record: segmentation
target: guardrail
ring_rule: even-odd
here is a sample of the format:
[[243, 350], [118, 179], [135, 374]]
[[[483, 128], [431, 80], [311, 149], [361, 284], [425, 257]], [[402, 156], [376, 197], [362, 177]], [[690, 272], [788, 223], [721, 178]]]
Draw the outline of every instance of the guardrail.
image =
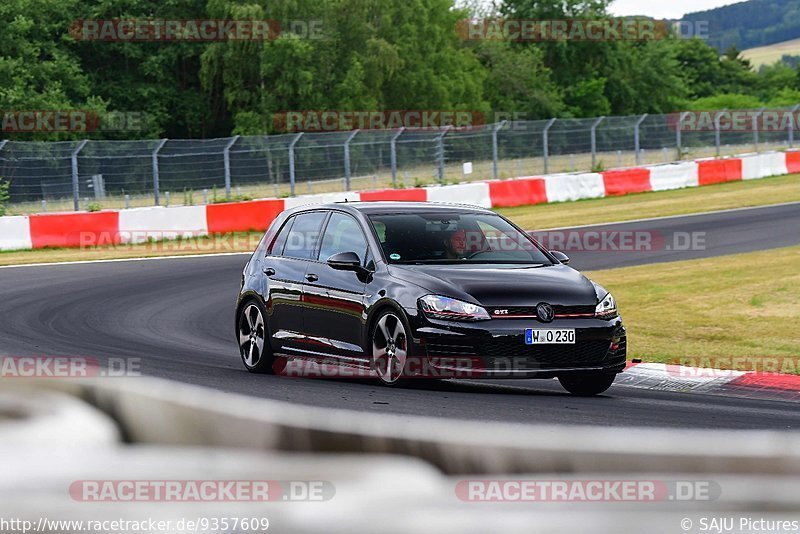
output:
[[[219, 517], [267, 520], [270, 532], [485, 532], [534, 533], [599, 531], [665, 533], [691, 530], [714, 518], [728, 517], [753, 521], [794, 521], [800, 500], [800, 435], [767, 431], [721, 431], [520, 425], [435, 419], [302, 406], [241, 396], [150, 378], [127, 379], [12, 379], [0, 384], [0, 452], [5, 460], [0, 484], [0, 520], [27, 521], [28, 532], [87, 532], [87, 521], [169, 521], [163, 532], [186, 532], [186, 522]], [[169, 502], [165, 499], [128, 500], [108, 497], [102, 502], [86, 502], [74, 489], [84, 481], [167, 481], [294, 481], [301, 485], [316, 481], [328, 488], [322, 499], [299, 498], [300, 502], [251, 502], [247, 501]], [[555, 499], [519, 499], [519, 483], [540, 483], [582, 488], [590, 484], [640, 483], [660, 489], [651, 497], [610, 501], [578, 495]], [[471, 486], [507, 488], [490, 499], [484, 489], [471, 498]], [[703, 489], [704, 494], [674, 494], [677, 486]], [[4, 531], [19, 532], [22, 524], [5, 523]], [[131, 445], [124, 446], [116, 441], [122, 435]], [[104, 532], [130, 531], [110, 526]]]

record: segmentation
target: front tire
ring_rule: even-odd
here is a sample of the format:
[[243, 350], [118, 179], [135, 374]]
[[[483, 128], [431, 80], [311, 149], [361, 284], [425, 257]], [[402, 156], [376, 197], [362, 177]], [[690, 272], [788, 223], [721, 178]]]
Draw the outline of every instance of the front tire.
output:
[[603, 393], [608, 390], [616, 379], [616, 373], [596, 372], [591, 373], [579, 373], [562, 375], [558, 377], [560, 384], [572, 395], [585, 397], [598, 395]]
[[256, 373], [274, 374], [273, 366], [274, 356], [269, 347], [268, 332], [265, 321], [266, 313], [262, 304], [256, 300], [251, 300], [244, 305], [239, 316], [237, 327], [239, 348], [243, 363], [249, 372]]
[[390, 386], [396, 385], [403, 376], [409, 356], [409, 340], [404, 321], [397, 312], [387, 311], [381, 313], [375, 322], [371, 334], [371, 344], [370, 348], [372, 356], [371, 365], [383, 385]]

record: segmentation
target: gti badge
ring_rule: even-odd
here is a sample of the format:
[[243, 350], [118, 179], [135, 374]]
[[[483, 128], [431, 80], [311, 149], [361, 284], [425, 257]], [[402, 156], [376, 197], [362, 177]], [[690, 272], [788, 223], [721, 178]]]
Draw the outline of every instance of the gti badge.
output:
[[552, 306], [546, 303], [542, 303], [537, 306], [536, 310], [537, 316], [541, 322], [548, 323], [552, 322], [554, 318], [555, 314]]
[[507, 315], [509, 314], [509, 310], [505, 309], [498, 309], [494, 311], [494, 315]]

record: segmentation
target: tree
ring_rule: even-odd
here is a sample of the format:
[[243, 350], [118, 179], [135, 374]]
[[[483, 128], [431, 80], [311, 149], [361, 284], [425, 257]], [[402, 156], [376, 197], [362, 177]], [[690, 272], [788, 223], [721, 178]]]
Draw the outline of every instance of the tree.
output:
[[[0, 34], [0, 79], [5, 80], [0, 86], [0, 109], [6, 112], [27, 111], [88, 111], [101, 112], [107, 107], [102, 98], [93, 98], [91, 81], [82, 68], [79, 57], [64, 45], [64, 35], [79, 6], [78, 0], [65, 0], [58, 2], [43, 0], [6, 0], [0, 3], [0, 19], [6, 21]], [[22, 140], [45, 139], [68, 139], [86, 136], [81, 133], [40, 133], [9, 134], [10, 137]]]
[[477, 50], [478, 56], [488, 72], [484, 86], [485, 95], [493, 110], [519, 114], [526, 119], [540, 119], [561, 116], [565, 112], [562, 93], [552, 80], [552, 72], [544, 66], [542, 51], [533, 47], [515, 47], [506, 42], [490, 42], [481, 43]]

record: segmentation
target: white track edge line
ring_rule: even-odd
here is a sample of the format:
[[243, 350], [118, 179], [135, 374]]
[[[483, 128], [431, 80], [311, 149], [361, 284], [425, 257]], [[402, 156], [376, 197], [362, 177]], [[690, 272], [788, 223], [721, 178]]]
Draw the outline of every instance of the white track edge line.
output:
[[131, 258], [124, 258], [96, 260], [64, 261], [60, 262], [24, 264], [0, 266], [0, 269], [5, 269], [25, 267], [38, 267], [55, 266], [74, 265], [104, 263], [113, 263], [139, 261], [200, 258], [246, 255], [252, 255], [254, 252], [230, 252], [226, 253], [194, 254]]

